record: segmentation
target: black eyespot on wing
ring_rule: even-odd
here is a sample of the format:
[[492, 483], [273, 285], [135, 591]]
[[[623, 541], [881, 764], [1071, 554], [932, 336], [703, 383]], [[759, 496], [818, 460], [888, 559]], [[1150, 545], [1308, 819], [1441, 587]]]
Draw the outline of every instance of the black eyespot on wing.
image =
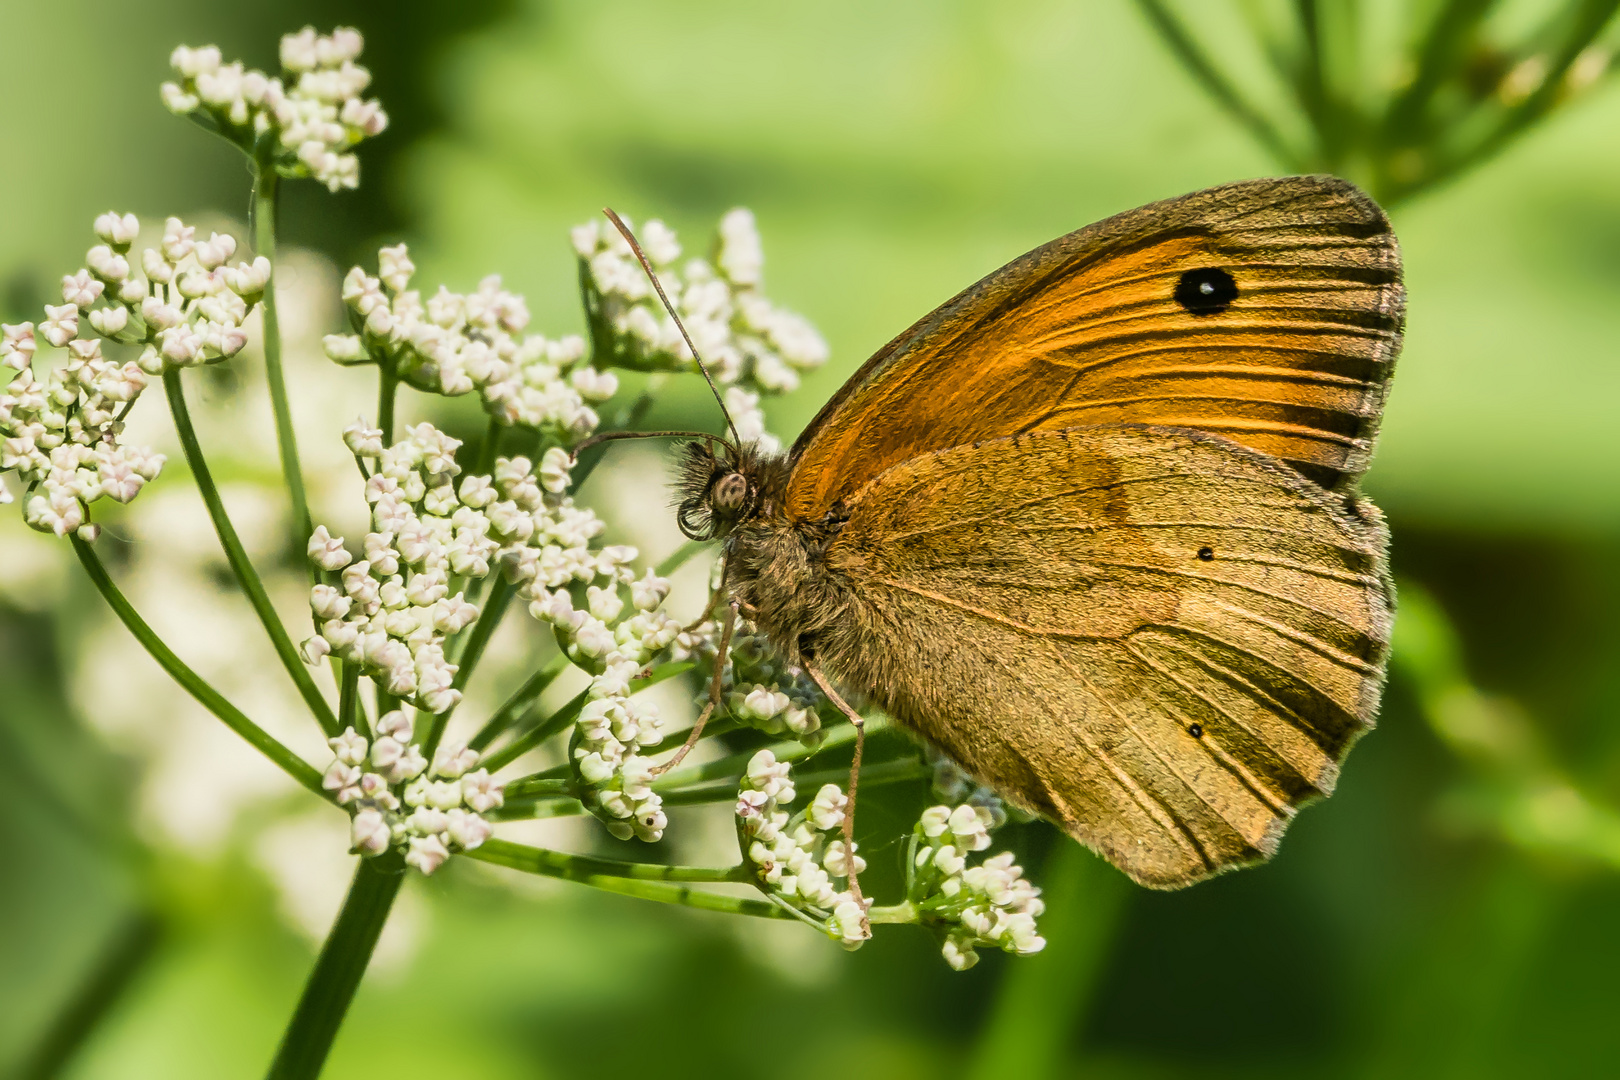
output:
[[1192, 723], [1188, 729], [1188, 733], [1195, 738], [1201, 738], [1203, 733], [1203, 729], [1201, 725], [1197, 723]]
[[1192, 315], [1201, 316], [1217, 314], [1226, 311], [1238, 294], [1236, 283], [1230, 274], [1218, 267], [1202, 267], [1187, 271], [1180, 276], [1173, 298]]
[[1215, 556], [1212, 548], [1207, 546], [1199, 548], [1196, 554], [1197, 558], [1202, 561], [1213, 561]]

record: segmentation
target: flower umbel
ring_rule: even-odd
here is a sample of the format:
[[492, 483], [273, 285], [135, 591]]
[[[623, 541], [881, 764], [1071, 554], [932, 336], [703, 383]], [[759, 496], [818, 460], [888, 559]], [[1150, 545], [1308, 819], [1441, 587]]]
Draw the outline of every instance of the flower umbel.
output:
[[413, 725], [401, 709], [379, 718], [376, 739], [370, 742], [351, 728], [328, 741], [335, 755], [323, 777], [323, 786], [351, 813], [351, 850], [373, 858], [395, 848], [402, 852], [406, 864], [430, 875], [453, 853], [474, 850], [491, 836], [491, 825], [481, 814], [503, 805], [503, 788], [477, 765], [480, 755], [460, 745], [440, 746], [430, 767], [419, 744], [413, 741]]
[[325, 37], [310, 27], [281, 38], [281, 75], [273, 77], [236, 61], [224, 63], [218, 46], [176, 47], [169, 61], [179, 79], [161, 85], [162, 102], [174, 113], [193, 116], [251, 154], [261, 145], [283, 177], [312, 177], [333, 191], [358, 187], [359, 165], [352, 146], [386, 129], [388, 120], [378, 101], [361, 97], [371, 80], [369, 71], [355, 63], [364, 46], [359, 31], [340, 27]]

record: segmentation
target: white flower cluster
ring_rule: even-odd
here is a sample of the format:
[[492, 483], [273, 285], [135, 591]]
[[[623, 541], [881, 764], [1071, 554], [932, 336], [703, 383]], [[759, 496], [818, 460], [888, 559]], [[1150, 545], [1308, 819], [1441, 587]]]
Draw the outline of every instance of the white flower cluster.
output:
[[1045, 909], [1037, 888], [1024, 878], [1010, 851], [998, 854], [975, 866], [967, 866], [967, 855], [990, 847], [990, 830], [996, 824], [994, 812], [986, 806], [965, 804], [954, 807], [940, 805], [926, 809], [914, 831], [908, 897], [917, 906], [924, 922], [943, 933], [942, 956], [955, 970], [964, 970], [978, 961], [977, 946], [993, 946], [1025, 956], [1040, 951], [1046, 943], [1037, 932], [1036, 919]]
[[[238, 248], [234, 237], [213, 233], [204, 241], [179, 218], [169, 217], [159, 246], [143, 250], [140, 262], [145, 281], [133, 277], [118, 244], [96, 246], [87, 254], [88, 272], [106, 284], [109, 294], [116, 286], [119, 305], [88, 313], [93, 328], [106, 336], [146, 343], [137, 363], [146, 372], [155, 376], [167, 369], [212, 364], [235, 356], [247, 343], [244, 321], [268, 288], [272, 264], [263, 256], [231, 266], [227, 264]], [[103, 237], [134, 236], [132, 214], [122, 219], [123, 231], [116, 216], [108, 213], [97, 220], [97, 230]]]
[[[629, 565], [638, 555], [632, 547], [614, 546], [593, 550], [586, 545], [604, 526], [593, 514], [563, 496], [556, 505], [557, 522], [543, 546], [526, 549], [507, 560], [506, 570], [534, 617], [551, 625], [570, 660], [594, 676], [570, 745], [570, 763], [583, 804], [619, 839], [660, 840], [667, 823], [660, 796], [651, 789], [652, 762], [638, 752], [661, 741], [662, 727], [655, 705], [631, 698], [631, 681], [671, 650], [681, 632], [681, 624], [662, 609], [671, 584], [649, 571], [637, 578]], [[540, 469], [549, 487], [561, 492], [568, 484], [569, 455], [554, 447]], [[586, 607], [576, 609], [574, 597], [582, 593]]]
[[824, 700], [812, 681], [799, 669], [783, 667], [762, 635], [748, 634], [735, 639], [725, 680], [727, 710], [735, 720], [769, 734], [795, 738], [807, 746], [818, 746], [824, 737], [818, 705]]
[[[656, 219], [647, 223], [638, 238], [713, 378], [727, 388], [726, 401], [746, 442], [764, 435], [758, 393], [786, 393], [798, 387], [801, 372], [822, 365], [829, 355], [825, 342], [806, 319], [774, 305], [762, 292], [763, 252], [752, 213], [739, 207], [726, 213], [720, 222], [714, 263], [693, 258], [677, 269], [682, 250], [674, 231]], [[693, 357], [674, 322], [667, 314], [624, 238], [612, 226], [593, 221], [572, 230], [574, 248], [587, 267], [588, 307], [599, 354], [613, 356], [616, 365], [645, 370], [695, 370]]]
[[[128, 257], [140, 226], [134, 215], [108, 212], [94, 221], [99, 243], [87, 251], [85, 267], [61, 279], [62, 305], [46, 305], [44, 322], [4, 326], [0, 363], [16, 371], [0, 400], [0, 471], [16, 470], [30, 489], [24, 512], [32, 527], [66, 536], [87, 524], [89, 504], [102, 497], [128, 503], [162, 468], [163, 455], [119, 443], [123, 418], [151, 377], [171, 368], [216, 362], [238, 353], [247, 341], [242, 324], [265, 290], [272, 269], [266, 259], [227, 265], [237, 248], [233, 238], [215, 233], [204, 241], [178, 218], [168, 218], [160, 245], [143, 250], [138, 274]], [[79, 337], [84, 323], [98, 336], [122, 344], [145, 345], [137, 360], [118, 363], [104, 356], [100, 339]], [[41, 338], [50, 346], [67, 349], [66, 361], [40, 380], [33, 360]]]
[[363, 540], [364, 557], [358, 561], [321, 525], [309, 540], [308, 557], [325, 572], [341, 572], [341, 585], [316, 584], [309, 599], [319, 633], [303, 644], [304, 657], [312, 664], [331, 654], [358, 665], [390, 693], [437, 715], [452, 709], [462, 696], [452, 685], [457, 668], [445, 659], [444, 641], [476, 620], [479, 612], [462, 591], [450, 596], [451, 580], [485, 578], [503, 546], [520, 546], [533, 536], [540, 494], [531, 479], [522, 490], [527, 508], [484, 476], [468, 476], [455, 485], [460, 469], [453, 457], [461, 443], [424, 422], [408, 430], [408, 437], [391, 447], [382, 446], [382, 433], [360, 422], [344, 430], [345, 441], [367, 475], [365, 494], [371, 506], [372, 529]]
[[856, 948], [869, 937], [863, 905], [847, 888], [840, 888], [834, 881], [847, 882], [853, 860], [856, 875], [865, 869], [865, 861], [833, 835], [841, 831], [849, 799], [836, 784], [824, 785], [804, 811], [792, 816], [783, 808], [797, 797], [788, 762], [778, 761], [770, 750], [762, 749], [751, 759], [741, 782], [736, 810], [739, 843], [761, 889], [797, 911], [847, 947]]
[[148, 449], [120, 444], [123, 409], [139, 396], [147, 380], [135, 363], [117, 364], [103, 357], [99, 340], [70, 340], [67, 334], [80, 309], [72, 305], [46, 309], [53, 316], [42, 327], [50, 341], [68, 344], [68, 362], [51, 370], [42, 383], [31, 366], [36, 344], [34, 324], [3, 325], [0, 364], [18, 372], [0, 392], [0, 503], [12, 501], [2, 477], [14, 469], [25, 485], [24, 516], [29, 527], [63, 536], [76, 532], [84, 539], [94, 539], [97, 527], [89, 524], [89, 504], [105, 497], [126, 504], [161, 470], [165, 457]]
[[399, 377], [418, 389], [450, 397], [477, 391], [487, 412], [504, 425], [533, 428], [561, 443], [572, 444], [595, 430], [600, 418], [590, 404], [608, 400], [618, 391], [618, 379], [613, 373], [597, 371], [584, 361], [585, 341], [576, 335], [554, 340], [523, 334], [530, 317], [523, 298], [502, 289], [499, 275], [486, 277], [473, 294], [454, 294], [443, 286], [427, 300], [408, 285], [415, 269], [404, 244], [379, 250], [379, 273], [373, 277], [357, 266], [344, 279], [343, 293], [357, 334], [328, 336], [325, 340], [327, 355], [339, 363], [368, 363], [383, 359], [393, 364]]
[[318, 36], [312, 26], [281, 38], [280, 53], [283, 77], [272, 77], [237, 62], [225, 64], [218, 46], [176, 47], [169, 60], [181, 81], [162, 83], [161, 94], [165, 106], [178, 115], [204, 112], [220, 130], [250, 154], [260, 137], [274, 139], [276, 169], [285, 176], [312, 177], [333, 191], [358, 187], [358, 161], [351, 148], [366, 137], [379, 135], [389, 122], [378, 102], [360, 97], [371, 81], [370, 71], [354, 63], [364, 47], [359, 31], [340, 27], [328, 36]]
[[503, 787], [478, 765], [479, 754], [462, 745], [439, 746], [430, 766], [419, 745], [412, 741], [413, 724], [401, 709], [380, 717], [374, 742], [350, 729], [328, 741], [336, 757], [323, 775], [323, 787], [351, 812], [351, 850], [372, 857], [396, 847], [403, 850], [405, 863], [431, 875], [452, 853], [475, 849], [491, 836], [491, 825], [481, 814], [504, 805]]

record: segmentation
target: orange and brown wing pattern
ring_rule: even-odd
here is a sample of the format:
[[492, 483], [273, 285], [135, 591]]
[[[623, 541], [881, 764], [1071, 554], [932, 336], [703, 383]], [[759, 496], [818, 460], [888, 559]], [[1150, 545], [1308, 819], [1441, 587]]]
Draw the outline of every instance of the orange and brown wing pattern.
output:
[[1153, 204], [1098, 223], [1028, 253], [954, 298], [890, 342], [823, 409], [795, 445], [786, 511], [793, 519], [817, 519], [892, 466], [922, 453], [1010, 434], [1126, 422], [1188, 428], [1215, 433], [1285, 461], [1326, 489], [1349, 489], [1367, 465], [1401, 336], [1405, 304], [1398, 247], [1383, 211], [1352, 184], [1330, 177], [1296, 177], [1236, 183]]
[[1371, 726], [1383, 681], [1393, 599], [1384, 564], [1386, 533], [1374, 510], [1324, 491], [1273, 459], [1208, 434], [1155, 428], [1106, 426], [1016, 436], [919, 456], [884, 474], [851, 503], [849, 521], [827, 550], [828, 567], [848, 580], [861, 598], [857, 636], [826, 635], [820, 655], [829, 668], [1015, 803], [1048, 816], [1145, 885], [1174, 888], [1271, 854], [1298, 804], [1330, 792], [1352, 742]]

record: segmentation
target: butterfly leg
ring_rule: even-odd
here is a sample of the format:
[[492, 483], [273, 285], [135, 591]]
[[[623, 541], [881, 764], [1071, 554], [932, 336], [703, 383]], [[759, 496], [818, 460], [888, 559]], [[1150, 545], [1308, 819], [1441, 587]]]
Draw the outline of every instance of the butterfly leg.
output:
[[[711, 593], [705, 606], [696, 618], [689, 624], [682, 627], [683, 632], [689, 633], [694, 630], [710, 617], [716, 606], [725, 594], [729, 576], [729, 560], [722, 562], [722, 574], [719, 583]], [[734, 599], [732, 606], [734, 612], [737, 605]]]
[[850, 720], [856, 734], [848, 792], [848, 807], [844, 817], [842, 830], [849, 873], [848, 878], [851, 895], [862, 910], [862, 928], [866, 938], [872, 936], [866, 913], [868, 905], [860, 890], [855, 864], [854, 822], [858, 781], [864, 749], [864, 717], [845, 702], [822, 673], [814, 664], [807, 661], [803, 667], [831, 702]]
[[695, 722], [687, 739], [671, 759], [653, 769], [651, 775], [655, 777], [677, 766], [695, 746], [701, 737], [705, 724], [717, 708], [720, 701], [724, 667], [728, 659], [730, 644], [738, 613], [739, 601], [734, 599], [729, 602], [725, 619], [723, 624], [711, 682], [709, 699]]

